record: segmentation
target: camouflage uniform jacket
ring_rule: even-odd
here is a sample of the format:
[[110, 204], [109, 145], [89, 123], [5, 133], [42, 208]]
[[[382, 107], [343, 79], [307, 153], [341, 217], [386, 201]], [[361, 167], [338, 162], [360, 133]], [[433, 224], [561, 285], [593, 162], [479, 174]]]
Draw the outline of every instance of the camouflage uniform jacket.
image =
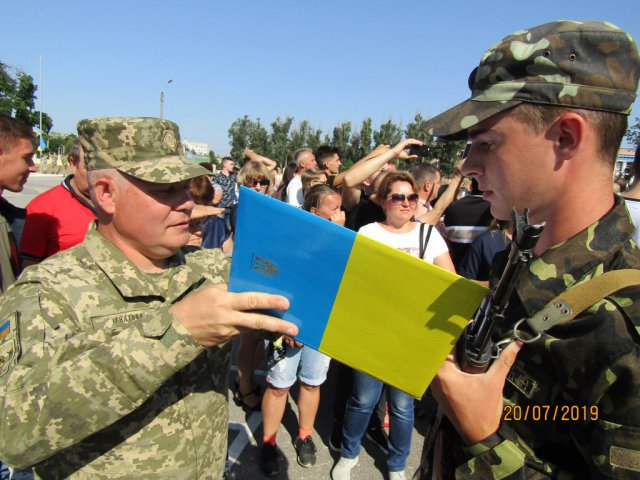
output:
[[217, 250], [203, 250], [187, 255], [180, 251], [170, 259], [170, 268], [159, 274], [146, 274], [137, 269], [123, 254], [92, 227], [83, 243], [28, 269], [6, 293], [0, 309], [0, 318], [11, 323], [11, 331], [0, 344], [0, 394], [1, 398], [0, 457], [9, 464], [20, 467], [35, 465], [36, 475], [42, 478], [90, 478], [94, 479], [149, 478], [193, 479], [221, 477], [226, 457], [228, 414], [226, 392], [230, 352], [228, 346], [206, 349], [199, 346], [185, 328], [168, 310], [170, 305], [207, 282], [220, 283], [227, 279], [229, 261]]
[[[640, 285], [619, 291], [596, 304], [568, 323], [551, 329], [539, 340], [523, 346], [511, 371], [504, 390], [505, 408], [499, 431], [481, 443], [459, 450], [456, 478], [603, 478], [640, 478]], [[640, 251], [632, 239], [634, 229], [621, 199], [617, 197], [615, 207], [597, 222], [567, 241], [555, 246], [533, 261], [525, 275], [519, 278], [506, 318], [511, 320], [533, 316], [551, 300], [569, 287], [611, 270], [640, 267]]]

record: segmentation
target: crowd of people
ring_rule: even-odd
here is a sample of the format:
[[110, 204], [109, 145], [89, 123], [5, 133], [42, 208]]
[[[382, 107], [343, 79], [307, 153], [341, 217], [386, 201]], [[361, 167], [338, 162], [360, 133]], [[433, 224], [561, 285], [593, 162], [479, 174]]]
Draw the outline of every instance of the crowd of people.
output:
[[[247, 411], [262, 412], [261, 468], [268, 477], [281, 473], [277, 435], [291, 387], [298, 381], [298, 433], [293, 443], [300, 466], [313, 467], [318, 449], [313, 437], [321, 391], [331, 359], [296, 340], [297, 327], [263, 312], [288, 309], [287, 298], [257, 292], [229, 293], [225, 286], [233, 249], [240, 186], [255, 190], [465, 277], [494, 286], [511, 244], [512, 210], [530, 209], [532, 221], [545, 224], [532, 264], [519, 278], [505, 318], [530, 318], [563, 291], [610, 270], [640, 269], [638, 242], [640, 166], [638, 150], [635, 159], [636, 183], [621, 198], [613, 194], [612, 165], [637, 88], [640, 64], [636, 46], [624, 32], [605, 22], [555, 22], [511, 35], [490, 49], [470, 78], [472, 98], [427, 122], [424, 130], [443, 138], [466, 136], [471, 140], [445, 187], [437, 163], [408, 153], [420, 141], [406, 138], [394, 146], [381, 145], [343, 170], [340, 150], [328, 145], [291, 152], [292, 162], [282, 171], [273, 160], [247, 149], [241, 166], [225, 157], [217, 174], [184, 159], [178, 128], [172, 121], [148, 118], [94, 118], [78, 122], [78, 141], [69, 155], [70, 176], [20, 209], [0, 197], [0, 392], [2, 396], [0, 459], [12, 467], [11, 478], [125, 478], [222, 478], [227, 455], [227, 396], [231, 338], [239, 336], [236, 378], [231, 380], [233, 401]], [[484, 374], [465, 373], [453, 352], [443, 364], [429, 390], [439, 407], [433, 414], [433, 438], [439, 438], [446, 417], [454, 429], [448, 445], [426, 440], [417, 480], [455, 474], [456, 478], [605, 477], [633, 478], [640, 471], [638, 343], [640, 288], [632, 283], [591, 305], [572, 322], [545, 329], [530, 343], [512, 342]], [[416, 403], [408, 394], [345, 365], [337, 365], [330, 449], [340, 454], [330, 473], [332, 480], [348, 480], [357, 461], [364, 435], [373, 436], [386, 453], [388, 479], [403, 480], [411, 443]], [[0, 189], [19, 192], [34, 170], [33, 131], [18, 120], [0, 114]], [[596, 414], [566, 424], [502, 421], [504, 403], [513, 406], [597, 406]], [[269, 366], [263, 390], [254, 375], [262, 361]], [[398, 170], [396, 159], [417, 161], [410, 171]], [[572, 87], [555, 88], [561, 71]], [[466, 177], [474, 177], [468, 191], [461, 187]], [[446, 447], [450, 466], [439, 458]], [[612, 57], [627, 69], [612, 68]]]

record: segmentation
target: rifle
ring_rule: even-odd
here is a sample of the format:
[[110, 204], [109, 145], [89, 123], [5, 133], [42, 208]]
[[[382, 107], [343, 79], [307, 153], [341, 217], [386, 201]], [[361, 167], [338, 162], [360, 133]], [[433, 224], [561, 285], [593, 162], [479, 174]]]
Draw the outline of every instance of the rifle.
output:
[[500, 339], [497, 343], [493, 337], [496, 327], [504, 323], [504, 314], [508, 305], [509, 299], [515, 287], [515, 281], [520, 273], [532, 259], [534, 249], [543, 231], [544, 224], [528, 224], [528, 208], [521, 215], [514, 209], [513, 214], [515, 218], [512, 242], [507, 264], [496, 287], [486, 296], [457, 345], [457, 357], [463, 371], [470, 373], [482, 373], [487, 369], [492, 359], [497, 357], [504, 346], [514, 338]]
[[[495, 288], [490, 291], [481, 304], [456, 346], [456, 357], [463, 371], [477, 374], [485, 372], [493, 359], [498, 357], [503, 347], [514, 339], [515, 335], [496, 340], [494, 336], [496, 329], [504, 324], [504, 315], [507, 308], [509, 299], [515, 287], [515, 281], [520, 273], [533, 258], [533, 252], [544, 228], [544, 224], [528, 224], [528, 209], [524, 209], [523, 214], [518, 214], [514, 207], [514, 232], [507, 264]], [[447, 418], [442, 415], [442, 411], [438, 409], [438, 414], [425, 441], [425, 456], [421, 465], [420, 478], [444, 480], [454, 478], [455, 467], [453, 455], [454, 437], [454, 428]], [[427, 460], [431, 456], [432, 461]], [[425, 464], [426, 469], [422, 469]]]

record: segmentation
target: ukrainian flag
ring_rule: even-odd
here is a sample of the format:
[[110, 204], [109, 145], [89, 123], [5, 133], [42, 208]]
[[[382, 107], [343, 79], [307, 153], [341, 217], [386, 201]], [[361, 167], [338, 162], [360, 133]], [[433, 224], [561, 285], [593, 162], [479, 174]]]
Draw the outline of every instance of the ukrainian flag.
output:
[[400, 389], [415, 397], [420, 398], [487, 292], [486, 288], [400, 251], [302, 210], [243, 187], [240, 193], [229, 288], [233, 292], [258, 291], [283, 295], [291, 301], [291, 308], [286, 312], [269, 312], [296, 324], [300, 331], [297, 340], [338, 360]]

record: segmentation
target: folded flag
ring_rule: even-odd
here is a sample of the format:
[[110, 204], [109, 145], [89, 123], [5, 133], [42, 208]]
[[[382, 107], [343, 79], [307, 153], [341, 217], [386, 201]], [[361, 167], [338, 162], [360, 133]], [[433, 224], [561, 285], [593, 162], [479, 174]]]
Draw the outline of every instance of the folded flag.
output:
[[421, 397], [487, 292], [486, 288], [412, 256], [290, 205], [242, 187], [238, 207], [229, 289], [234, 292], [257, 291], [282, 295], [290, 299], [291, 307], [285, 312], [268, 312], [294, 323], [300, 328], [297, 340], [351, 367], [371, 375], [417, 398]]

